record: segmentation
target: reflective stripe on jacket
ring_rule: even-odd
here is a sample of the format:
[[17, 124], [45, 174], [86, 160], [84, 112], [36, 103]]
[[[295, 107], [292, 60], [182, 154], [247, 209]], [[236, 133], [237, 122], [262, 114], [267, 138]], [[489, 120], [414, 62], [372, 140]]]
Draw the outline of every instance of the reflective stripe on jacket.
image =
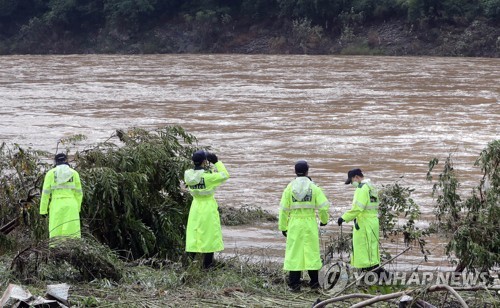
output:
[[311, 180], [306, 177], [298, 177], [289, 183], [282, 195], [279, 213], [279, 231], [287, 231], [286, 247], [284, 265], [284, 270], [290, 271], [313, 270], [319, 270], [322, 266], [320, 254], [318, 225], [316, 217], [317, 212], [321, 223], [327, 223], [329, 218], [328, 212], [330, 204], [320, 187], [314, 184]]

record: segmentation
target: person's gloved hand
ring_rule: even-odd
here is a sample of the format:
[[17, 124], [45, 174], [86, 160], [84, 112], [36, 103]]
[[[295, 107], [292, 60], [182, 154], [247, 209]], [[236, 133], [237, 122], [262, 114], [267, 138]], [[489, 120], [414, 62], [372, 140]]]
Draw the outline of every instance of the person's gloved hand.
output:
[[337, 222], [340, 227], [345, 220], [341, 217], [339, 217]]
[[327, 224], [328, 223], [324, 223], [320, 222], [320, 226], [326, 226]]
[[287, 231], [282, 231], [283, 236], [286, 237], [287, 237]]
[[212, 153], [207, 153], [206, 157], [209, 162], [214, 164], [218, 162], [218, 158], [217, 158], [216, 154]]

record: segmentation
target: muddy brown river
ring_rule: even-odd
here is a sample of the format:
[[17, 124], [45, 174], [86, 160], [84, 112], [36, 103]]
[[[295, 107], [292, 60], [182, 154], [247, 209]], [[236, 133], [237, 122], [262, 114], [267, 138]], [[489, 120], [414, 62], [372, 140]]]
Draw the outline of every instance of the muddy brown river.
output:
[[[478, 171], [473, 164], [480, 151], [491, 141], [500, 137], [500, 59], [471, 58], [380, 57], [274, 55], [72, 55], [68, 56], [0, 56], [0, 142], [15, 143], [55, 152], [58, 139], [76, 134], [85, 134], [91, 142], [103, 141], [116, 130], [133, 127], [154, 128], [166, 125], [180, 125], [198, 137], [200, 144], [211, 146], [228, 168], [231, 178], [216, 194], [220, 207], [255, 205], [276, 214], [281, 193], [288, 182], [294, 178], [293, 165], [297, 159], [308, 159], [312, 179], [322, 187], [332, 203], [331, 211], [332, 221], [349, 208], [353, 190], [343, 183], [349, 168], [360, 167], [367, 177], [380, 186], [397, 182], [415, 189], [413, 197], [425, 214], [420, 224], [425, 225], [432, 219], [433, 203], [430, 184], [425, 179], [428, 161], [434, 157], [444, 160], [451, 152], [462, 184], [461, 188], [466, 194], [479, 180]], [[284, 254], [284, 239], [273, 222], [254, 226], [224, 227], [225, 253], [280, 260]], [[422, 262], [417, 250], [401, 257], [396, 264], [436, 268], [447, 265], [446, 258], [442, 256], [443, 239], [430, 239], [433, 254], [428, 262]], [[400, 244], [382, 242], [383, 248], [395, 253], [405, 248]], [[324, 229], [323, 239], [338, 232], [338, 227], [332, 224]]]

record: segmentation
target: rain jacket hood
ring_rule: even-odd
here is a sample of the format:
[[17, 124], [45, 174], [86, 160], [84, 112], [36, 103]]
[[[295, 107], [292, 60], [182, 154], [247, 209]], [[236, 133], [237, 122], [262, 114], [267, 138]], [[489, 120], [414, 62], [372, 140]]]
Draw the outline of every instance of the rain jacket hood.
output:
[[296, 200], [301, 201], [302, 201], [309, 191], [311, 184], [312, 183], [310, 179], [306, 177], [297, 177], [292, 183], [292, 193]]
[[200, 183], [202, 176], [205, 171], [203, 170], [198, 170], [188, 169], [190, 170], [186, 170], [184, 175], [185, 183], [188, 185], [195, 185], [199, 183]]
[[56, 184], [59, 184], [64, 183], [69, 181], [73, 175], [73, 171], [69, 166], [65, 164], [62, 164], [55, 167], [55, 177], [54, 179]]

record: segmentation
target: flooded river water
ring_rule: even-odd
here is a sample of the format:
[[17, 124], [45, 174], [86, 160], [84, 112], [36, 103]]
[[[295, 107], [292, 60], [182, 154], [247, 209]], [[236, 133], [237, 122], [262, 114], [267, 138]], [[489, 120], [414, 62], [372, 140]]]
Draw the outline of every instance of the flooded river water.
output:
[[[348, 170], [359, 166], [368, 178], [380, 185], [390, 184], [396, 181], [416, 189], [413, 197], [425, 212], [422, 224], [432, 217], [431, 185], [425, 180], [428, 161], [434, 157], [444, 160], [451, 152], [465, 192], [479, 181], [478, 170], [472, 166], [475, 159], [488, 142], [500, 137], [500, 59], [466, 58], [297, 56], [279, 55], [147, 55], [132, 56], [113, 55], [72, 55], [66, 56], [0, 56], [0, 141], [54, 151], [58, 140], [74, 134], [85, 134], [91, 142], [103, 141], [116, 130], [133, 127], [154, 128], [173, 124], [181, 126], [198, 137], [200, 144], [212, 146], [231, 174], [231, 179], [216, 192], [220, 207], [256, 205], [276, 214], [281, 193], [288, 182], [294, 178], [293, 165], [297, 159], [307, 159], [310, 164], [310, 175], [332, 201], [331, 214], [334, 219], [350, 207], [353, 190], [343, 184]], [[283, 255], [284, 241], [275, 223], [255, 226], [223, 228], [227, 253], [255, 254], [279, 259]], [[338, 227], [332, 224], [324, 231], [335, 233]], [[435, 262], [442, 262], [443, 256], [435, 255]], [[442, 245], [438, 238], [433, 244]]]

